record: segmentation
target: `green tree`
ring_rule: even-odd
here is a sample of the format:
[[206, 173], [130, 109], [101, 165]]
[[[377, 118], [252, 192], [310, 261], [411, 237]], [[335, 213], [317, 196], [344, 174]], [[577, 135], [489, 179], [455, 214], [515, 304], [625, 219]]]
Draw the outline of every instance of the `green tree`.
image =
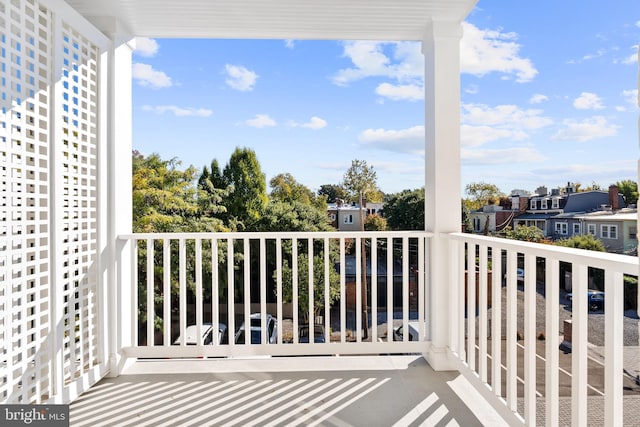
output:
[[525, 226], [519, 225], [514, 228], [510, 227], [506, 227], [504, 231], [505, 237], [511, 239], [531, 242], [535, 242], [539, 243], [545, 240], [543, 231], [535, 226]]
[[462, 200], [467, 206], [469, 210], [476, 210], [488, 204], [496, 203], [504, 195], [496, 185], [483, 182], [476, 182], [465, 185], [465, 192], [469, 198]]
[[387, 221], [389, 229], [394, 230], [417, 230], [421, 231], [425, 229], [425, 192], [423, 187], [422, 189], [407, 190], [389, 195], [386, 198], [383, 210], [383, 214]]
[[365, 220], [364, 229], [367, 231], [383, 231], [387, 230], [387, 223], [386, 219], [377, 214], [370, 214]]
[[329, 184], [325, 184], [320, 186], [320, 188], [317, 193], [320, 196], [326, 196], [327, 203], [336, 203], [337, 199], [342, 199], [346, 198], [344, 192], [343, 188], [339, 185]]
[[133, 231], [137, 233], [150, 232], [167, 232], [182, 231], [187, 223], [198, 215], [198, 206], [196, 196], [196, 188], [193, 183], [197, 172], [195, 168], [190, 167], [183, 171], [178, 169], [180, 162], [175, 158], [168, 160], [162, 160], [158, 154], [152, 154], [146, 157], [134, 150], [132, 163]]
[[230, 187], [230, 194], [222, 200], [227, 209], [229, 221], [235, 220], [242, 224], [248, 231], [259, 218], [268, 200], [266, 189], [266, 177], [262, 171], [255, 152], [247, 148], [237, 148], [232, 154], [222, 174], [224, 184]]
[[[302, 252], [298, 254], [297, 261], [297, 281], [298, 307], [299, 313], [302, 317], [310, 326], [310, 330], [312, 330], [313, 319], [309, 319], [309, 285], [311, 281], [309, 277], [309, 255], [304, 247]], [[325, 306], [325, 283], [324, 250], [318, 250], [314, 249], [312, 274], [313, 276], [313, 311], [314, 317], [320, 314]], [[340, 260], [333, 244], [332, 248], [329, 252], [329, 262], [328, 293], [329, 305], [336, 301], [340, 294], [340, 275], [333, 266]], [[289, 260], [285, 260], [282, 270], [282, 283], [283, 301], [288, 302], [292, 302], [293, 298], [293, 267]]]
[[[377, 176], [373, 166], [368, 165], [366, 161], [356, 160], [352, 161], [351, 167], [345, 173], [342, 186], [353, 201], [357, 199], [359, 207], [360, 230], [364, 232], [364, 221], [363, 200], [368, 194], [378, 190], [376, 184], [377, 180]], [[363, 318], [363, 337], [367, 339], [368, 335], [367, 280], [366, 255], [366, 250], [365, 239], [361, 239], [362, 286], [363, 304], [362, 302]]]
[[590, 234], [584, 235], [576, 235], [566, 239], [562, 239], [555, 242], [555, 244], [559, 246], [575, 248], [596, 251], [602, 252], [606, 252], [606, 249], [604, 245], [601, 241]]
[[630, 180], [623, 180], [615, 183], [618, 188], [620, 193], [625, 196], [625, 201], [627, 205], [633, 204], [637, 204], [638, 197], [639, 195], [637, 182]]
[[290, 202], [275, 201], [271, 200], [266, 206], [261, 216], [256, 222], [254, 227], [256, 231], [268, 232], [291, 231], [331, 231], [332, 229], [327, 214], [326, 209], [322, 209], [296, 201]]
[[[152, 232], [198, 232], [227, 231], [221, 220], [209, 216], [201, 210], [201, 198], [200, 191], [195, 184], [197, 171], [192, 165], [184, 170], [179, 169], [180, 163], [177, 159], [164, 160], [157, 154], [152, 154], [146, 157], [135, 150], [132, 155], [133, 231], [137, 233]], [[164, 265], [162, 259], [162, 241], [157, 241], [154, 250], [155, 303], [157, 308], [156, 313], [162, 313], [161, 307], [166, 303], [161, 290]], [[139, 257], [139, 306], [142, 322], [146, 321], [146, 297], [147, 289], [145, 281], [147, 264], [145, 260], [147, 255], [146, 243], [142, 240], [138, 245]], [[170, 247], [172, 264], [170, 269], [171, 273], [171, 290], [172, 306], [177, 307], [179, 263], [177, 242], [172, 242]], [[187, 243], [187, 289], [193, 290], [195, 273], [194, 241], [190, 240]], [[206, 263], [202, 266], [205, 283], [211, 276], [211, 265]], [[224, 208], [215, 204], [215, 200], [210, 200], [206, 208], [213, 212]], [[203, 248], [203, 256], [210, 259], [211, 246]], [[154, 321], [157, 328], [166, 320], [157, 315]], [[224, 251], [218, 258], [224, 261]]]
[[299, 202], [308, 205], [312, 205], [325, 211], [327, 207], [326, 202], [326, 196], [317, 196], [309, 188], [298, 182], [295, 179], [290, 173], [281, 173], [272, 178], [269, 183], [272, 190], [270, 194], [270, 199], [288, 203]]

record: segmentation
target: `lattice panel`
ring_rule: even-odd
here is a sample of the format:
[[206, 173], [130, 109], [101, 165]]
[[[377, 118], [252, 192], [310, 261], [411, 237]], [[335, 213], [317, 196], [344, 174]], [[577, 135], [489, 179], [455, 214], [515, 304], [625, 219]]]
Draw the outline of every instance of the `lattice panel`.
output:
[[97, 363], [96, 354], [98, 328], [96, 322], [97, 269], [95, 265], [97, 250], [97, 133], [98, 61], [99, 49], [66, 23], [62, 24], [62, 56], [63, 66], [61, 83], [63, 101], [57, 119], [62, 121], [62, 149], [63, 197], [61, 201], [64, 238], [62, 248], [64, 280], [64, 377], [67, 382], [77, 378]]
[[13, 1], [0, 3], [0, 27], [4, 29], [0, 39], [1, 94], [0, 133], [0, 215], [2, 222], [0, 233], [0, 339], [2, 345], [2, 380], [0, 384], [0, 399], [12, 402], [38, 402], [46, 399], [50, 393], [50, 344], [46, 341], [50, 331], [48, 314], [50, 261], [49, 244], [50, 221], [49, 212], [49, 125], [48, 120], [50, 95], [49, 91], [50, 73], [48, 37], [52, 16], [32, 1]]
[[[63, 378], [58, 383], [63, 387], [89, 371], [97, 362], [98, 329], [96, 323], [97, 261], [97, 128], [98, 64], [99, 50], [69, 24], [55, 19], [55, 14], [35, 0], [5, 0], [0, 3], [0, 205], [0, 403], [41, 403], [62, 392], [52, 378]], [[57, 349], [61, 344], [63, 360], [59, 362]]]

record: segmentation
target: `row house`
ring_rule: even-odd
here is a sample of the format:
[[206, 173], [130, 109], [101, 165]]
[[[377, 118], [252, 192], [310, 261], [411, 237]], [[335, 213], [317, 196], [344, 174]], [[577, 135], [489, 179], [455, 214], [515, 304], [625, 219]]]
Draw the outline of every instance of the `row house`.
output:
[[[332, 226], [339, 231], [358, 231], [361, 229], [360, 224], [360, 207], [356, 204], [345, 204], [340, 200], [335, 203], [329, 204], [327, 208], [327, 213]], [[381, 215], [383, 206], [383, 203], [372, 203], [365, 200], [363, 203], [363, 214], [364, 218], [374, 214]]]
[[569, 183], [563, 192], [558, 189], [553, 189], [550, 194], [545, 187], [538, 188], [535, 195], [528, 198], [520, 197], [520, 205], [528, 203], [528, 209], [522, 214], [513, 218], [513, 227], [522, 226], [536, 226], [544, 232], [544, 236], [554, 239], [565, 238], [575, 234], [581, 234], [581, 229], [575, 222], [566, 220], [567, 215], [583, 214], [605, 209], [616, 211], [626, 206], [624, 198], [619, 192], [617, 186], [611, 185], [608, 191], [597, 190], [577, 192], [574, 187]]
[[638, 241], [637, 236], [637, 209], [624, 208], [618, 211], [607, 209], [594, 212], [578, 214], [564, 214], [558, 215], [552, 219], [555, 239], [569, 238], [576, 235], [591, 234], [603, 243], [608, 252], [630, 254], [637, 250]]

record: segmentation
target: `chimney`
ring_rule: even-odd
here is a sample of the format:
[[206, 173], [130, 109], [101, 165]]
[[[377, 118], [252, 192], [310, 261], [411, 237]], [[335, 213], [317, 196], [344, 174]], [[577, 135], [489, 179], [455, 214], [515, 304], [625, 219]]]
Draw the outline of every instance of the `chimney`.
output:
[[619, 190], [617, 186], [612, 184], [609, 188], [609, 193], [608, 191], [609, 199], [609, 204], [611, 207], [613, 211], [619, 210], [620, 209], [619, 202]]
[[522, 214], [526, 212], [529, 208], [529, 198], [527, 197], [520, 197], [519, 210], [518, 214]]

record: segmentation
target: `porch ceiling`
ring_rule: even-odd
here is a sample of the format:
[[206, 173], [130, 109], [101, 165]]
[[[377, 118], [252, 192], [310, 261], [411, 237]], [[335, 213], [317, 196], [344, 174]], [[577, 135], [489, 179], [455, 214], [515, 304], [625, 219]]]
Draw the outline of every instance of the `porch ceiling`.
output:
[[71, 6], [88, 19], [95, 17], [117, 17], [134, 36], [178, 38], [244, 38], [379, 40], [422, 40], [427, 20], [458, 22], [464, 20], [478, 0], [249, 0], [65, 0]]

